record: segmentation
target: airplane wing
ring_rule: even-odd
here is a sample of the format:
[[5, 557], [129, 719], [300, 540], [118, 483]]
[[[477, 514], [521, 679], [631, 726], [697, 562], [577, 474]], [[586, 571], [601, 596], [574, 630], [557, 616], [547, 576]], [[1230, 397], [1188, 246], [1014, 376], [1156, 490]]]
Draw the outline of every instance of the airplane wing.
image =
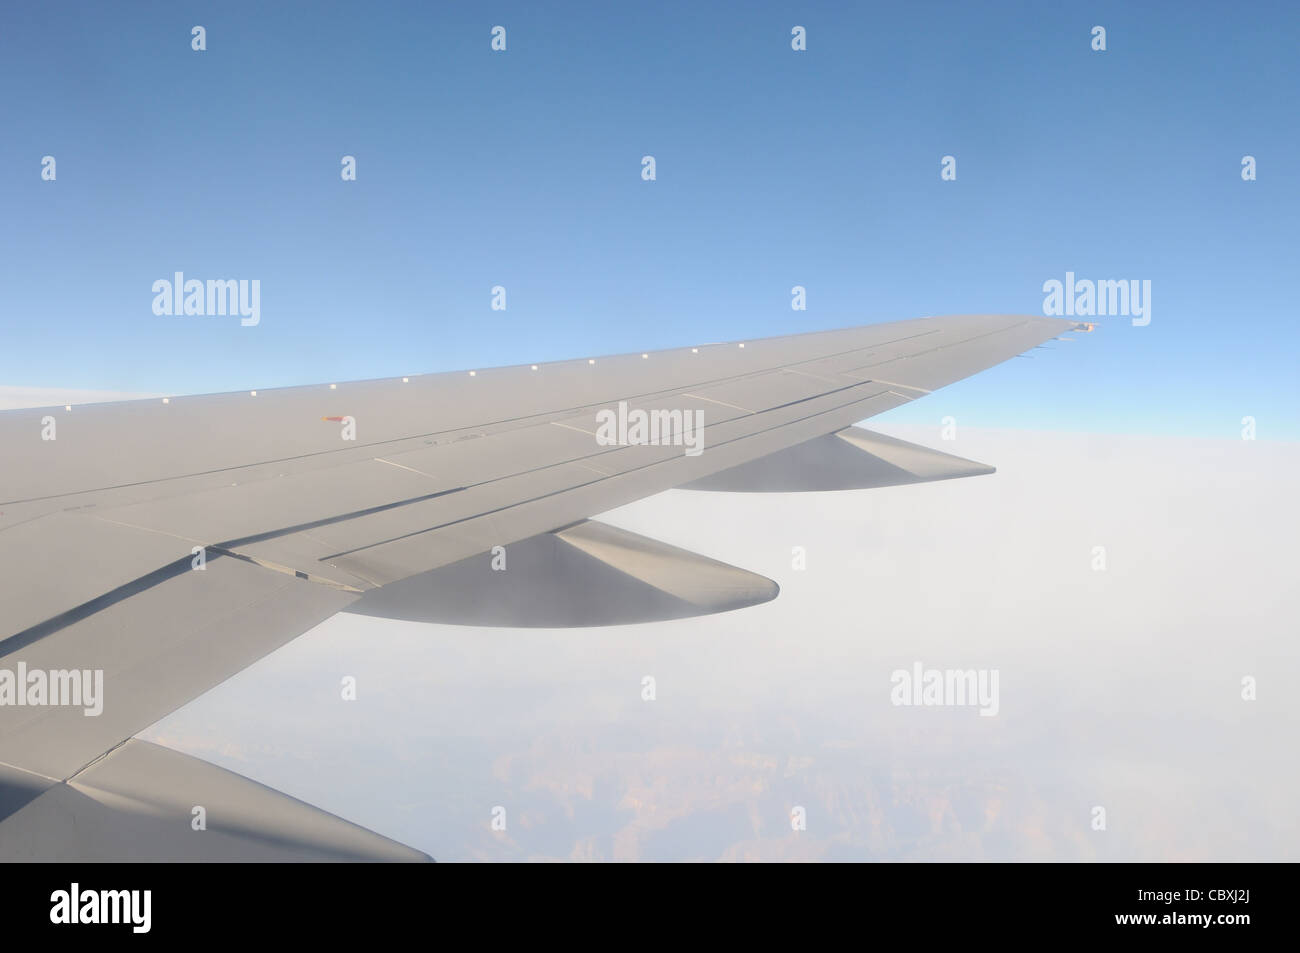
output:
[[425, 855], [206, 762], [133, 738], [138, 732], [337, 612], [477, 625], [601, 625], [670, 619], [755, 605], [776, 597], [774, 581], [589, 518], [665, 489], [788, 491], [884, 486], [987, 473], [991, 468], [851, 426], [1021, 353], [1077, 325], [1043, 317], [978, 315], [929, 318], [767, 339], [540, 364], [257, 391], [0, 412], [0, 769], [0, 859], [67, 860], [355, 859], [428, 860]]

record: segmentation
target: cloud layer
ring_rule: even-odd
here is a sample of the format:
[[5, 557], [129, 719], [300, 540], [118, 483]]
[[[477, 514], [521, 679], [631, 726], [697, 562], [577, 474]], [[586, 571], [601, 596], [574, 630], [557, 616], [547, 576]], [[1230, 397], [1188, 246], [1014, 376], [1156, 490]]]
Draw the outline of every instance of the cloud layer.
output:
[[[1300, 530], [1293, 490], [1300, 448], [1293, 444], [963, 430], [949, 443], [934, 430], [880, 427], [898, 436], [995, 465], [994, 475], [927, 485], [833, 494], [732, 495], [672, 491], [604, 515], [608, 521], [767, 575], [782, 584], [777, 601], [740, 612], [664, 624], [567, 631], [456, 628], [338, 615], [143, 734], [213, 761], [445, 859], [623, 859], [1296, 860], [1300, 851], [1292, 810], [1300, 785], [1291, 749], [1300, 724], [1294, 621], [1300, 614], [1292, 548]], [[896, 707], [890, 703], [890, 673], [920, 662], [928, 667], [998, 669], [1000, 713], [987, 719], [971, 708]], [[340, 701], [340, 678], [357, 677], [358, 700]], [[1258, 701], [1242, 700], [1242, 678], [1258, 679]], [[805, 809], [807, 830], [790, 829], [794, 807]], [[643, 677], [655, 678], [656, 700], [642, 700]], [[505, 808], [506, 831], [489, 827], [496, 807]], [[791, 568], [796, 545], [806, 550], [807, 569]]]

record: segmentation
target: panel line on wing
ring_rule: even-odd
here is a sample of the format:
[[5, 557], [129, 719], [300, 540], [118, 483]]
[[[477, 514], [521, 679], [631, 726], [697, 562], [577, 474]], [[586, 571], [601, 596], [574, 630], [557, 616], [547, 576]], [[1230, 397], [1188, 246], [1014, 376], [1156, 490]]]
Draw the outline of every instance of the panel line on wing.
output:
[[680, 396], [706, 401], [740, 411], [747, 414], [754, 414], [754, 410], [734, 404], [701, 395], [692, 393], [683, 392]]
[[382, 458], [376, 457], [374, 462], [379, 462], [385, 464], [414, 473], [418, 475], [433, 478], [435, 475], [430, 473]]
[[[433, 526], [377, 541], [320, 557], [321, 561], [333, 560], [398, 541], [509, 510], [517, 507], [574, 491], [602, 481], [593, 480], [555, 490], [530, 498], [512, 502]], [[875, 397], [884, 395], [888, 391], [877, 391], [810, 414], [724, 440], [712, 445], [715, 447], [752, 439], [762, 434], [767, 433], [827, 414], [851, 405], [868, 401]], [[623, 476], [665, 464], [666, 460], [656, 460], [620, 472], [617, 476]], [[855, 384], [816, 396], [823, 397], [858, 387], [864, 386], [864, 382]], [[807, 398], [772, 408], [765, 413], [806, 402], [815, 398]]]
[[933, 393], [933, 391], [899, 382], [891, 381], [878, 378], [872, 378], [869, 380], [879, 383], [881, 383], [895, 387], [901, 387], [905, 389], [918, 391], [924, 394], [928, 394]]

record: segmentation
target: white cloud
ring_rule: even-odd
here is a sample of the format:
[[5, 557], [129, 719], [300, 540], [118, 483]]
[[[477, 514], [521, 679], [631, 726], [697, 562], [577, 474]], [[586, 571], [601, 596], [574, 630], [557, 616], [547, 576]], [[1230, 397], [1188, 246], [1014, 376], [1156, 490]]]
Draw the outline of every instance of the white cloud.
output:
[[[145, 733], [448, 860], [488, 858], [898, 858], [917, 859], [1296, 860], [1300, 850], [1293, 814], [1300, 769], [1284, 752], [1300, 727], [1294, 621], [1300, 614], [1293, 547], [1300, 530], [1294, 488], [1300, 445], [1140, 437], [961, 431], [961, 441], [944, 442], [935, 430], [879, 427], [898, 436], [998, 466], [994, 475], [926, 485], [832, 494], [723, 495], [672, 491], [604, 515], [608, 521], [773, 577], [783, 586], [778, 600], [749, 610], [664, 624], [567, 631], [471, 629], [338, 615]], [[890, 672], [916, 661], [935, 667], [995, 667], [1002, 673], [1000, 714], [986, 719], [967, 709], [896, 708], [889, 704]], [[787, 814], [794, 804], [807, 808], [808, 830], [792, 834]], [[358, 677], [359, 701], [338, 701], [343, 674]], [[508, 834], [489, 831], [490, 810], [508, 808]], [[1240, 700], [1240, 678], [1258, 677], [1259, 701]], [[790, 570], [793, 545], [807, 548], [807, 571]], [[657, 679], [658, 700], [640, 700], [640, 679]], [[1106, 832], [1089, 828], [1094, 805], [1107, 810]], [[1093, 571], [1093, 546], [1106, 546], [1108, 569]]]

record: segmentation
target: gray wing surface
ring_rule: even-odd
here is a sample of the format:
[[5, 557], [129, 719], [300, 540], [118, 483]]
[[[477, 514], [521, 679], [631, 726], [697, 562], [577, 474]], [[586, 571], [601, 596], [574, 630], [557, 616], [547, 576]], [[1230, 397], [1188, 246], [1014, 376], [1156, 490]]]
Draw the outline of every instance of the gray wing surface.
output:
[[[755, 605], [777, 595], [771, 580], [589, 519], [594, 515], [670, 488], [788, 491], [882, 486], [987, 473], [990, 468], [850, 426], [1010, 358], [1075, 327], [1074, 322], [1039, 317], [980, 315], [929, 318], [793, 336], [553, 363], [257, 391], [0, 412], [0, 579], [0, 858], [179, 859], [428, 859], [418, 852], [199, 760], [132, 739], [136, 733], [337, 612], [490, 625], [600, 625], [674, 618]], [[597, 439], [601, 417], [623, 404], [625, 410], [703, 415], [702, 453], [687, 455], [681, 445], [606, 445]], [[4, 672], [18, 673], [103, 671], [103, 712], [91, 717], [77, 706], [4, 703]], [[203, 836], [191, 830], [192, 791], [222, 790]], [[494, 546], [510, 550], [510, 573], [488, 571]], [[74, 839], [65, 833], [69, 817], [81, 824]], [[610, 585], [582, 585], [598, 575]]]

